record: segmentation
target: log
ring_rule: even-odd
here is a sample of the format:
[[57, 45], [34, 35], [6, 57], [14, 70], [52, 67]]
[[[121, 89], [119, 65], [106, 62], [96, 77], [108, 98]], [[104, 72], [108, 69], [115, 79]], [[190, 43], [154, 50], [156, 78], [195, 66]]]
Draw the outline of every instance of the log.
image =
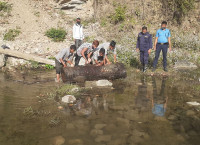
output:
[[4, 54], [15, 57], [20, 58], [27, 60], [34, 61], [45, 64], [49, 64], [55, 66], [55, 61], [48, 59], [43, 58], [33, 55], [20, 52], [13, 50], [0, 48], [0, 54]]
[[96, 80], [103, 79], [112, 80], [121, 78], [125, 78], [127, 75], [126, 70], [124, 64], [120, 63], [115, 63], [117, 64], [113, 64], [102, 66], [96, 66], [92, 65], [84, 66], [71, 67], [63, 68], [61, 73], [63, 82], [71, 81], [75, 81], [79, 79], [86, 80]]

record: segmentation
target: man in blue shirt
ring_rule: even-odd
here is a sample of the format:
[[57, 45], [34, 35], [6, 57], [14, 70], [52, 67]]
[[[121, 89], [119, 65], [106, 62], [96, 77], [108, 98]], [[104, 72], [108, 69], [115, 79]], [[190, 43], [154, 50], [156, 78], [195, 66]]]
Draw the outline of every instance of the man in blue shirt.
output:
[[148, 63], [149, 55], [151, 51], [152, 47], [152, 35], [147, 32], [147, 27], [144, 26], [142, 29], [142, 33], [141, 31], [138, 35], [137, 42], [137, 47], [136, 45], [137, 51], [140, 51], [140, 59], [141, 63], [143, 66], [143, 72], [146, 72]]
[[162, 50], [163, 58], [163, 65], [164, 71], [168, 72], [167, 67], [167, 54], [168, 48], [169, 46], [169, 51], [171, 51], [171, 38], [170, 40], [171, 35], [170, 30], [166, 28], [167, 26], [167, 22], [165, 21], [163, 21], [161, 25], [161, 29], [157, 30], [155, 43], [154, 47], [155, 53], [155, 58], [153, 64], [153, 71], [152, 69], [153, 73], [156, 69], [156, 68], [158, 61], [161, 50]]

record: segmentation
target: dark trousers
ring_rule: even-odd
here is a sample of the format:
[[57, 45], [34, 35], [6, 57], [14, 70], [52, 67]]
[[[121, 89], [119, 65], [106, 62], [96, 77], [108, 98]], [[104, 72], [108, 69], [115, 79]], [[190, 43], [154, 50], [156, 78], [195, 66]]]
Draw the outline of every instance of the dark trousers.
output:
[[83, 41], [79, 39], [75, 39], [75, 44], [77, 50], [81, 45], [82, 45]]
[[61, 63], [57, 60], [55, 60], [55, 61], [56, 74], [61, 74], [62, 68], [63, 68], [63, 64]]
[[168, 44], [162, 44], [164, 45], [160, 44], [157, 44], [156, 47], [155, 58], [153, 63], [153, 67], [156, 68], [160, 54], [160, 53], [162, 49], [163, 59], [163, 66], [164, 68], [167, 67], [167, 58]]
[[147, 65], [148, 63], [149, 55], [148, 50], [143, 50], [145, 51], [140, 51], [140, 61], [142, 65]]
[[75, 62], [75, 66], [79, 66], [78, 65], [82, 56], [78, 56], [76, 53]]

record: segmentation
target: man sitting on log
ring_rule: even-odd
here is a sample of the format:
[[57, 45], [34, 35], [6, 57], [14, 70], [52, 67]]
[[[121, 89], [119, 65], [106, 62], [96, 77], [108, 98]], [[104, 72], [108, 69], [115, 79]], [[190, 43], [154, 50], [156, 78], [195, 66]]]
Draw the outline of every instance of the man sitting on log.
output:
[[56, 58], [55, 62], [56, 72], [56, 82], [59, 82], [60, 81], [60, 77], [61, 71], [63, 67], [67, 67], [66, 62], [71, 65], [72, 68], [74, 66], [72, 62], [73, 59], [71, 60], [68, 59], [72, 56], [73, 56], [74, 51], [75, 53], [76, 47], [75, 45], [71, 45], [70, 48], [69, 50], [69, 48], [65, 48], [58, 53], [55, 57]]
[[118, 62], [117, 61], [117, 50], [115, 46], [116, 46], [116, 42], [112, 40], [109, 44], [109, 42], [103, 43], [99, 45], [99, 48], [104, 48], [105, 50], [105, 55], [106, 53], [105, 60], [106, 65], [107, 64], [111, 64], [111, 62], [108, 58], [108, 57], [112, 52], [114, 59], [114, 63]]
[[93, 64], [95, 64], [97, 66], [101, 66], [105, 64], [105, 50], [106, 49], [102, 48], [99, 50], [95, 51], [92, 58]]
[[83, 43], [77, 50], [77, 52], [75, 60], [75, 66], [78, 66], [79, 64], [79, 62], [82, 56], [85, 60], [85, 64], [89, 64], [91, 61], [91, 56], [94, 52], [98, 50], [99, 49], [97, 49], [99, 45], [99, 41], [98, 40], [94, 40], [93, 43]]

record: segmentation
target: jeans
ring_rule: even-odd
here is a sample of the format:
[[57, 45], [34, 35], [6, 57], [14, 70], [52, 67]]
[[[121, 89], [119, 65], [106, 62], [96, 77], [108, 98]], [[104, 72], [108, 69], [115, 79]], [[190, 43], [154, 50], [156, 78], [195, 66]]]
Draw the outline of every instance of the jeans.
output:
[[145, 51], [140, 51], [140, 60], [142, 65], [147, 65], [148, 63], [149, 55], [148, 50], [143, 50]]
[[162, 44], [164, 45], [160, 44], [157, 44], [156, 47], [155, 58], [153, 63], [153, 67], [156, 68], [160, 54], [160, 53], [162, 49], [163, 59], [163, 67], [166, 68], [167, 66], [167, 58], [168, 44]]

